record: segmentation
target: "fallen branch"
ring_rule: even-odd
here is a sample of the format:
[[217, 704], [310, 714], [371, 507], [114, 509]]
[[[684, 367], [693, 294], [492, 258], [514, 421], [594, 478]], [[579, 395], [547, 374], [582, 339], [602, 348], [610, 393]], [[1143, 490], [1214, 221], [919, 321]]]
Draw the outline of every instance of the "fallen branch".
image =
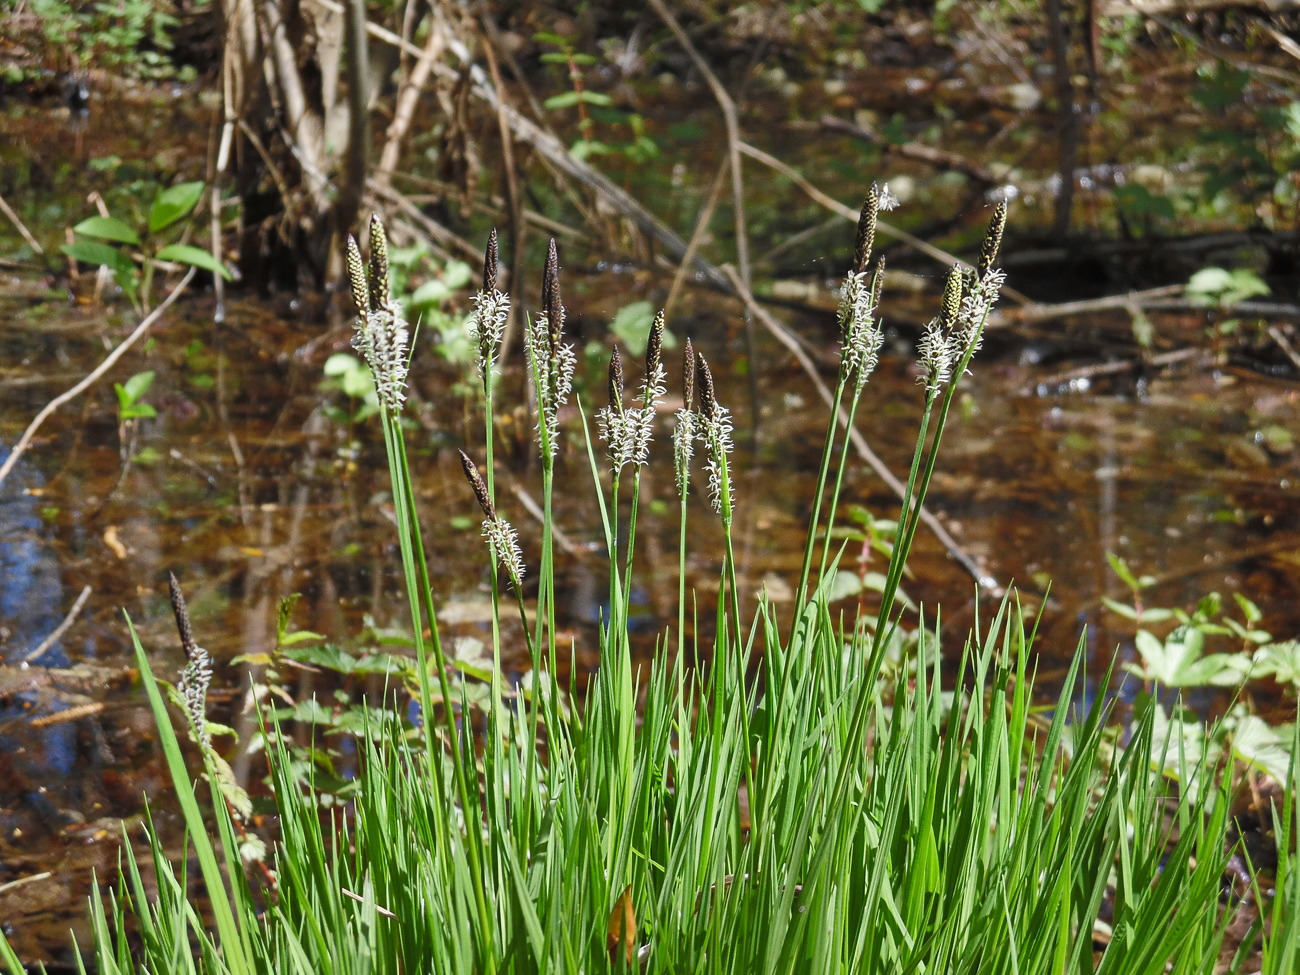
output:
[[80, 613], [93, 590], [91, 586], [85, 585], [62, 622], [36, 647], [21, 658], [21, 663], [29, 664], [37, 660], [55, 644], [66, 632], [72, 625]]
[[894, 143], [870, 127], [854, 123], [828, 114], [822, 116], [819, 123], [823, 129], [844, 134], [905, 158], [926, 164], [942, 171], [954, 171], [963, 173], [975, 180], [988, 186], [995, 186], [1001, 182], [991, 170], [954, 153], [913, 142]]
[[191, 267], [166, 297], [135, 329], [125, 340], [110, 352], [100, 364], [75, 385], [46, 404], [28, 426], [0, 467], [0, 484], [4, 481], [28, 447], [41, 426], [57, 409], [85, 391], [113, 367], [121, 356], [155, 325], [166, 310], [184, 291], [196, 273], [197, 268]]

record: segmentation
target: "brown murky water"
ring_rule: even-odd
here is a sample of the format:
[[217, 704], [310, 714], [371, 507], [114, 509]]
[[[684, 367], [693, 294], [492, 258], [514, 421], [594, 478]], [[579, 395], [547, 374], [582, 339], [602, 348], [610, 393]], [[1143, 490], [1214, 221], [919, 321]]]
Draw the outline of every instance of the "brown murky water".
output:
[[[79, 925], [89, 869], [112, 875], [121, 820], [139, 815], [141, 794], [166, 794], [121, 615], [128, 611], [162, 675], [182, 664], [166, 595], [166, 573], [175, 570], [187, 593], [199, 640], [219, 661], [215, 710], [249, 734], [251, 719], [238, 716], [248, 676], [231, 659], [273, 647], [278, 599], [301, 592], [293, 623], [355, 648], [368, 626], [402, 622], [400, 582], [381, 446], [374, 424], [342, 418], [355, 404], [323, 382], [323, 361], [349, 343], [346, 322], [323, 323], [286, 300], [276, 307], [235, 301], [216, 325], [210, 296], [185, 300], [109, 377], [117, 383], [146, 368], [157, 374], [147, 396], [158, 417], [122, 427], [111, 383], [102, 384], [60, 410], [0, 490], [0, 921], [24, 957], [64, 957], [67, 925]], [[1126, 595], [1105, 564], [1110, 551], [1157, 578], [1146, 604], [1189, 608], [1208, 591], [1249, 593], [1278, 638], [1300, 634], [1300, 387], [1244, 365], [1193, 357], [1163, 370], [1130, 368], [1129, 322], [1096, 317], [1025, 335], [1008, 330], [992, 337], [953, 416], [930, 505], [992, 586], [976, 601], [976, 581], [923, 529], [905, 588], [927, 606], [942, 604], [949, 647], [1013, 579], [1035, 609], [1051, 579], [1038, 644], [1046, 680], [1069, 660], [1082, 631], [1097, 662], [1130, 645], [1132, 629], [1100, 607], [1101, 595]], [[723, 398], [738, 416], [737, 539], [747, 593], [765, 589], [779, 604], [796, 573], [826, 415], [807, 378], [776, 344], [760, 335], [758, 360], [745, 361], [736, 308], [695, 290], [669, 327], [710, 356]], [[482, 442], [473, 403], [455, 388], [459, 375], [426, 346], [417, 356], [410, 448], [443, 623], [452, 636], [482, 634], [486, 576], [474, 505], [461, 476], [454, 448]], [[0, 288], [0, 444], [12, 444], [35, 411], [86, 373], [137, 320], [121, 305], [82, 304], [48, 281], [6, 270]], [[573, 449], [563, 458], [558, 520], [569, 542], [560, 555], [562, 625], [574, 634], [580, 664], [595, 666], [594, 626], [602, 611], [604, 575], [585, 459]], [[675, 616], [677, 521], [669, 459], [661, 443], [641, 493], [639, 624], [647, 643]], [[886, 317], [900, 328], [860, 412], [860, 430], [895, 472], [905, 473], [921, 398], [909, 364], [915, 307], [893, 312], [887, 292]], [[631, 299], [663, 300], [666, 278], [567, 268], [568, 307], [584, 342], [606, 343], [605, 323]], [[503, 508], [522, 533], [526, 559], [537, 564], [536, 524], [524, 501], [540, 492], [524, 414], [508, 410], [501, 421]], [[76, 162], [121, 151], [121, 120], [106, 112], [85, 128], [53, 125], [49, 154]], [[706, 606], [716, 586], [719, 535], [696, 497], [690, 579]], [[897, 500], [862, 464], [852, 465], [845, 500], [893, 518]], [[1169, 313], [1152, 319], [1167, 347], [1202, 346], [1206, 320]], [[788, 320], [816, 349], [828, 348], [832, 315], [804, 311]], [[71, 202], [76, 179], [36, 168], [26, 178]], [[90, 595], [66, 632], [37, 657], [30, 656], [62, 621], [86, 586]], [[326, 677], [303, 671], [292, 690], [300, 701], [331, 687]], [[584, 401], [603, 403], [604, 376], [588, 375]], [[522, 401], [518, 371], [507, 374], [505, 398]], [[41, 119], [11, 114], [6, 125], [26, 132]], [[748, 399], [750, 369], [762, 394], [756, 416]], [[259, 770], [247, 757], [235, 765], [250, 780]], [[809, 272], [828, 304], [820, 265]]]

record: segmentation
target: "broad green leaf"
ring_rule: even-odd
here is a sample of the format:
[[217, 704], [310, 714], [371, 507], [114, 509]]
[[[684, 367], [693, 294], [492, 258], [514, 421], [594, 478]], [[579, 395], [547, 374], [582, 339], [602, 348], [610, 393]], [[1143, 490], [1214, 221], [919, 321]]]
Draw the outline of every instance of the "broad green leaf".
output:
[[1265, 645], [1257, 650], [1254, 655], [1255, 667], [1254, 676], [1270, 676], [1280, 684], [1290, 684], [1300, 689], [1300, 640], [1290, 640]]
[[1232, 751], [1241, 759], [1264, 770], [1280, 782], [1286, 782], [1291, 760], [1289, 745], [1292, 737], [1289, 726], [1270, 727], [1264, 720], [1252, 715], [1243, 715], [1232, 732]]
[[619, 309], [610, 324], [610, 330], [623, 344], [630, 355], [640, 357], [644, 355], [648, 340], [648, 333], [655, 316], [654, 308], [649, 301], [642, 300], [630, 303]]
[[447, 300], [454, 294], [454, 290], [443, 280], [435, 277], [426, 282], [414, 291], [410, 298], [410, 303], [413, 308], [420, 308], [437, 307]]
[[202, 194], [206, 184], [202, 180], [178, 184], [161, 191], [154, 200], [149, 213], [148, 222], [149, 232], [155, 233], [168, 227], [189, 214], [194, 208]]
[[543, 107], [549, 110], [555, 110], [573, 107], [579, 103], [579, 97], [577, 92], [573, 91], [566, 91], [546, 99], [543, 103]]
[[128, 396], [131, 403], [137, 401], [147, 392], [155, 377], [155, 372], [150, 370], [137, 373], [131, 376], [122, 387]]
[[174, 261], [199, 268], [221, 276], [225, 280], [232, 280], [232, 276], [229, 270], [207, 250], [189, 245], [173, 244], [162, 248], [155, 255], [157, 259], [167, 261]]
[[840, 569], [836, 571], [833, 578], [826, 596], [828, 602], [833, 602], [858, 595], [863, 590], [863, 582], [855, 572]]
[[128, 256], [115, 248], [97, 241], [79, 240], [61, 247], [62, 253], [84, 264], [95, 266], [107, 266], [115, 272], [126, 274], [134, 274], [137, 266]]
[[152, 405], [145, 403], [133, 403], [120, 409], [120, 415], [123, 420], [136, 419], [148, 419], [156, 417], [157, 413], [156, 409]]
[[133, 228], [115, 217], [93, 216], [78, 223], [73, 229], [76, 233], [95, 238], [133, 245], [139, 245], [141, 241], [139, 236]]

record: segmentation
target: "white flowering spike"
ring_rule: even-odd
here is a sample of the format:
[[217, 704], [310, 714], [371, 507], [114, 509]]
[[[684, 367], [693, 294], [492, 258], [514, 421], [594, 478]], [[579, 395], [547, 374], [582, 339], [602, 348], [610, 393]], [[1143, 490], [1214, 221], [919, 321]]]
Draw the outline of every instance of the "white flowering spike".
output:
[[692, 342], [687, 338], [683, 358], [683, 407], [677, 411], [673, 437], [675, 481], [679, 497], [684, 499], [689, 491], [690, 464], [694, 451], [694, 444], [697, 438], [697, 415], [693, 407], [696, 366], [696, 358]]
[[730, 522], [734, 504], [734, 491], [728, 471], [728, 457], [732, 449], [731, 437], [732, 427], [729, 411], [717, 401], [711, 371], [703, 356], [698, 356], [698, 380], [700, 392], [700, 414], [702, 422], [698, 436], [707, 448], [708, 493], [715, 512], [721, 515], [726, 523]]
[[386, 235], [381, 221], [375, 215], [370, 222], [370, 261], [363, 265], [355, 240], [349, 237], [347, 258], [349, 275], [359, 314], [353, 344], [370, 368], [380, 402], [392, 412], [399, 412], [404, 404], [406, 379], [409, 368], [409, 331], [400, 307], [391, 297], [388, 281], [388, 264]]
[[566, 403], [571, 390], [576, 357], [572, 347], [562, 342], [565, 312], [560, 297], [558, 273], [558, 257], [555, 243], [552, 238], [544, 271], [542, 294], [543, 311], [532, 322], [526, 331], [525, 348], [537, 385], [539, 445], [544, 420], [550, 443], [542, 444], [553, 459], [558, 447], [558, 409]]
[[517, 532], [509, 523], [499, 517], [481, 475], [472, 459], [462, 449], [459, 453], [463, 470], [486, 519], [482, 522], [482, 535], [487, 540], [500, 568], [505, 571], [515, 589], [519, 589], [525, 570]]
[[482, 534], [494, 552], [499, 566], [506, 574], [517, 592], [520, 588], [525, 571], [522, 553], [518, 540], [518, 533], [511, 524], [501, 519], [484, 519], [482, 526]]
[[917, 381], [924, 382], [928, 395], [933, 396], [950, 381], [954, 362], [953, 346], [949, 334], [944, 330], [942, 317], [935, 317], [927, 325], [918, 347], [918, 360], [923, 370]]
[[495, 228], [490, 233], [485, 257], [482, 289], [470, 299], [474, 309], [466, 323], [468, 333], [477, 351], [477, 366], [481, 376], [486, 376], [493, 367], [503, 338], [509, 314], [510, 296], [497, 288], [498, 266], [498, 253], [497, 234]]
[[841, 371], [845, 380], [853, 378], [858, 394], [879, 362], [879, 354], [884, 342], [883, 327], [876, 315], [879, 292], [878, 283], [883, 277], [883, 257], [877, 263], [875, 273], [849, 271], [842, 288], [837, 315], [841, 340]]

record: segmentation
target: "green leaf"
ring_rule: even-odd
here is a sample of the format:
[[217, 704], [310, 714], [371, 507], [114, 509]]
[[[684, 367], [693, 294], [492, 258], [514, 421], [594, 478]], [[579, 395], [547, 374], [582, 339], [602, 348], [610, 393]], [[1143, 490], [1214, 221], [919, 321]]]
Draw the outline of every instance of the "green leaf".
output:
[[1291, 684], [1300, 690], [1300, 640], [1291, 640], [1264, 645], [1254, 653], [1255, 668], [1253, 672], [1255, 676], [1272, 676], [1274, 680], [1281, 684]]
[[156, 417], [157, 413], [155, 408], [151, 405], [146, 403], [134, 403], [120, 408], [120, 415], [122, 420], [137, 419], [147, 419]]
[[549, 110], [555, 110], [574, 107], [579, 104], [580, 99], [577, 91], [566, 91], [546, 99], [543, 103], [543, 107]]
[[73, 229], [76, 233], [95, 238], [133, 245], [138, 245], [142, 242], [135, 230], [125, 223], [117, 218], [101, 216], [93, 216], [78, 223]]
[[1111, 611], [1124, 618], [1131, 620], [1136, 620], [1138, 616], [1137, 610], [1126, 604], [1121, 603], [1109, 597], [1102, 596], [1101, 600], [1102, 604]]
[[173, 244], [164, 247], [157, 252], [155, 257], [160, 260], [174, 261], [193, 266], [220, 276], [227, 281], [232, 280], [232, 275], [222, 262], [218, 260], [207, 250], [189, 245]]
[[128, 396], [130, 402], [136, 402], [143, 396], [152, 383], [155, 377], [155, 371], [143, 371], [130, 377], [122, 387]]
[[610, 324], [610, 331], [623, 343], [629, 354], [635, 357], [644, 356], [648, 340], [648, 334], [655, 317], [654, 309], [649, 301], [636, 301], [625, 306], [616, 313]]
[[130, 274], [135, 273], [136, 265], [129, 257], [113, 247], [96, 241], [80, 240], [62, 246], [61, 251], [70, 258], [91, 266], [107, 266], [115, 272]]
[[858, 595], [863, 590], [863, 583], [857, 574], [851, 571], [842, 569], [836, 571], [826, 594], [826, 602], [833, 602]]
[[1248, 625], [1252, 625], [1262, 619], [1263, 615], [1257, 604], [1243, 595], [1235, 593], [1233, 597], [1239, 608], [1245, 621]]
[[148, 218], [148, 226], [150, 233], [155, 233], [168, 227], [189, 214], [198, 202], [206, 185], [202, 180], [178, 184], [161, 191], [153, 201]]

